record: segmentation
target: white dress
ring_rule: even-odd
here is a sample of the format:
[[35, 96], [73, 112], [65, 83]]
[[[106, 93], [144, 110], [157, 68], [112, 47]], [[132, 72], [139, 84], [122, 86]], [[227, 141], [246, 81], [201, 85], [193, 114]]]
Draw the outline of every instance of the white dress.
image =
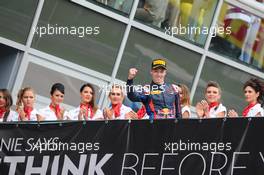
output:
[[[15, 111], [10, 110], [9, 115], [8, 114], [6, 122], [9, 122], [18, 121], [18, 119]], [[2, 119], [1, 117], [0, 122], [3, 122], [3, 118]]]
[[[37, 121], [37, 114], [41, 115], [40, 114], [36, 109], [33, 109], [31, 112], [30, 117], [30, 121]], [[15, 116], [15, 120], [17, 121], [21, 121], [21, 120], [18, 113], [16, 112]]]
[[219, 105], [214, 107], [210, 109], [209, 114], [209, 118], [217, 118], [218, 117], [217, 114], [221, 113], [219, 112], [224, 112], [225, 113], [225, 117], [226, 117], [227, 111], [226, 107], [224, 106], [220, 103]]
[[[125, 115], [126, 114], [130, 112], [133, 111], [131, 108], [122, 104], [121, 108], [120, 109], [120, 116], [119, 117], [115, 117], [113, 113], [112, 119], [113, 118], [114, 119], [124, 120], [125, 118], [126, 120]], [[110, 109], [112, 109], [111, 107]]]
[[[70, 120], [78, 120], [78, 116], [80, 111], [80, 106], [76, 108], [69, 111], [67, 115], [67, 118]], [[104, 119], [102, 111], [99, 109], [97, 109], [97, 110], [93, 117], [91, 118], [89, 117], [88, 120], [100, 120]], [[89, 115], [90, 117], [90, 110], [88, 113], [88, 117]]]
[[[51, 110], [50, 106], [48, 106], [44, 108], [39, 110], [39, 112], [42, 117], [44, 117], [44, 121], [54, 121], [58, 120], [56, 115], [54, 111]], [[63, 120], [67, 120], [68, 113], [69, 112], [65, 111], [63, 116]]]
[[261, 104], [257, 103], [255, 106], [250, 109], [246, 117], [256, 117], [256, 116], [259, 112], [263, 118], [264, 114], [264, 111], [262, 107], [261, 108]]
[[186, 112], [190, 113], [189, 114], [189, 119], [191, 116], [191, 111], [189, 106], [183, 106], [181, 110], [182, 112], [182, 114]]

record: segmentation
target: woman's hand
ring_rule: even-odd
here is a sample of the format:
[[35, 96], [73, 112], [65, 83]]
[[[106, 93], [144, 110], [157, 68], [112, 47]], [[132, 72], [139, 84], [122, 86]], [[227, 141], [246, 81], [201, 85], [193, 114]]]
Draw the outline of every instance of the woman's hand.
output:
[[59, 120], [63, 120], [64, 118], [65, 109], [63, 108], [61, 108], [61, 111], [58, 117]]
[[238, 115], [236, 111], [232, 109], [228, 111], [228, 116], [233, 118], [234, 117], [238, 117]]
[[82, 107], [82, 109], [81, 107], [78, 115], [78, 120], [85, 120], [86, 118], [86, 108]]
[[113, 111], [111, 109], [107, 108], [105, 108], [103, 112], [103, 114], [106, 120], [107, 119], [111, 119], [109, 120], [113, 119]]
[[18, 106], [16, 110], [19, 116], [19, 119], [22, 121], [28, 121], [28, 118], [26, 116], [26, 112], [25, 114], [24, 110], [22, 106]]
[[203, 118], [205, 113], [204, 112], [204, 108], [201, 102], [198, 102], [196, 105], [196, 111], [198, 118]]
[[40, 114], [36, 114], [37, 118], [37, 120], [38, 122], [46, 120], [44, 119], [46, 118], [40, 115]]
[[203, 107], [204, 113], [204, 118], [208, 118], [209, 116], [209, 105], [207, 101], [206, 100], [202, 100], [201, 103]]
[[137, 113], [133, 112], [135, 111], [131, 111], [125, 114], [125, 119], [138, 119], [138, 117]]

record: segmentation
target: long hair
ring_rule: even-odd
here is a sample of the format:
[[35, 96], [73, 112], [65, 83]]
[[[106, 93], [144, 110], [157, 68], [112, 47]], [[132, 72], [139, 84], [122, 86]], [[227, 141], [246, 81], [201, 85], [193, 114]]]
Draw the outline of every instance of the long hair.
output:
[[264, 101], [264, 82], [256, 78], [252, 78], [250, 79], [246, 82], [245, 83], [243, 87], [243, 89], [244, 91], [247, 86], [248, 86], [252, 88], [253, 88], [256, 93], [259, 93], [259, 95], [257, 99], [257, 102], [263, 105]]
[[25, 93], [25, 92], [30, 91], [32, 91], [35, 97], [35, 93], [33, 88], [29, 87], [25, 87], [25, 88], [20, 89], [17, 96], [16, 106], [18, 107], [22, 105], [22, 100]]
[[80, 89], [80, 93], [82, 93], [86, 86], [87, 87], [88, 87], [92, 89], [92, 100], [88, 103], [92, 106], [93, 112], [95, 114], [98, 108], [98, 107], [95, 102], [96, 100], [95, 94], [95, 90], [93, 86], [94, 85], [89, 84], [91, 83], [85, 83], [87, 84], [83, 84]]
[[10, 109], [13, 104], [12, 96], [11, 96], [10, 92], [6, 89], [0, 89], [0, 92], [4, 93], [3, 94], [3, 98], [4, 98], [6, 102], [6, 106], [5, 107], [6, 111], [10, 111]]
[[181, 104], [185, 106], [185, 105], [190, 106], [191, 104], [190, 99], [190, 95], [189, 90], [187, 86], [183, 84], [178, 84], [178, 85], [181, 89], [182, 93], [182, 97], [183, 97], [181, 101]]

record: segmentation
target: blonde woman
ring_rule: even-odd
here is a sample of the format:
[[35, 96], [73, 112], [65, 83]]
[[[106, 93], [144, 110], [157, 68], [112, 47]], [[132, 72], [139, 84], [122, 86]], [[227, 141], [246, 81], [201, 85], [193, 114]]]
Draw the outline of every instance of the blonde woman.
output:
[[187, 86], [183, 84], [178, 84], [178, 90], [180, 98], [181, 107], [182, 113], [182, 118], [189, 118], [191, 117], [190, 102], [190, 97], [189, 90]]
[[124, 94], [122, 86], [118, 85], [113, 85], [109, 94], [109, 99], [111, 102], [111, 107], [109, 108], [105, 108], [104, 111], [104, 117], [107, 119], [113, 120], [114, 119], [136, 119], [138, 118], [136, 113], [129, 107], [122, 104], [124, 99]]
[[43, 120], [43, 118], [38, 111], [34, 108], [35, 100], [36, 96], [34, 90], [30, 87], [25, 87], [27, 88], [22, 88], [18, 93], [16, 105], [17, 119], [19, 121], [39, 121]]

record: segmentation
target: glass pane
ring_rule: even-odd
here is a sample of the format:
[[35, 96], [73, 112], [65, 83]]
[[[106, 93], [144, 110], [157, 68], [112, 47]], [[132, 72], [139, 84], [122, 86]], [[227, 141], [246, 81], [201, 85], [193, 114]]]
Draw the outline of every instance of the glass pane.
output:
[[98, 5], [103, 6], [110, 9], [114, 10], [119, 13], [123, 14], [127, 16], [130, 13], [134, 0], [86, 0], [92, 2], [96, 2]]
[[[59, 82], [65, 85], [65, 94], [64, 103], [68, 105], [74, 106], [74, 107], [79, 105], [80, 101], [80, 94], [79, 90], [81, 86], [82, 85], [87, 82], [74, 78], [58, 72], [41, 66], [33, 63], [29, 63], [27, 71], [23, 82], [22, 87], [30, 86], [31, 87], [35, 90], [38, 95], [49, 98], [50, 96], [50, 89], [53, 84]], [[99, 86], [94, 85], [96, 97], [97, 103], [101, 94], [100, 92], [99, 94]]]
[[126, 81], [129, 68], [134, 67], [139, 70], [138, 74], [135, 80], [136, 83], [143, 84], [149, 84], [151, 81], [150, 73], [151, 65], [152, 60], [156, 58], [166, 58], [168, 71], [167, 78], [167, 82], [174, 83], [182, 83], [186, 84], [190, 88], [200, 60], [201, 55], [166, 41], [158, 38], [136, 29], [132, 29], [130, 35], [119, 69], [117, 77], [122, 80]]
[[116, 21], [94, 12], [77, 4], [68, 1], [60, 0], [45, 0], [44, 6], [32, 45], [35, 48], [70, 61], [106, 74], [111, 75], [113, 67], [121, 41], [126, 26]]
[[37, 0], [18, 0], [20, 1], [14, 0], [1, 0], [0, 3], [0, 36], [21, 43], [25, 44], [30, 30], [33, 19], [38, 2]]
[[264, 20], [238, 7], [235, 7], [228, 4], [224, 3], [221, 10], [221, 13], [218, 19], [218, 25], [225, 27], [225, 32], [218, 33], [216, 37], [212, 39], [210, 46], [211, 50], [222, 55], [249, 65], [253, 65], [253, 67], [264, 70]]
[[253, 76], [249, 74], [229, 66], [213, 60], [209, 58], [207, 58], [204, 66], [202, 72], [197, 89], [195, 93], [193, 106], [195, 106], [197, 102], [203, 99], [204, 99], [204, 92], [207, 82], [211, 80], [214, 81], [218, 82], [222, 90], [222, 102], [228, 109], [233, 108], [238, 111], [239, 114], [243, 114], [242, 113], [243, 108], [247, 105], [244, 98], [243, 89], [243, 84]]
[[210, 26], [217, 3], [217, 0], [146, 0], [140, 2], [136, 14], [136, 18], [146, 24], [150, 25], [159, 29], [165, 31], [165, 33], [170, 35], [179, 37], [183, 39], [194, 43], [198, 45], [204, 45], [205, 41], [210, 30]]
[[18, 64], [24, 54], [20, 51], [11, 47], [1, 44], [0, 45], [0, 56], [1, 60], [0, 69], [0, 88], [7, 88], [12, 89], [14, 81], [15, 80], [13, 80], [17, 73], [18, 67], [17, 62]]

